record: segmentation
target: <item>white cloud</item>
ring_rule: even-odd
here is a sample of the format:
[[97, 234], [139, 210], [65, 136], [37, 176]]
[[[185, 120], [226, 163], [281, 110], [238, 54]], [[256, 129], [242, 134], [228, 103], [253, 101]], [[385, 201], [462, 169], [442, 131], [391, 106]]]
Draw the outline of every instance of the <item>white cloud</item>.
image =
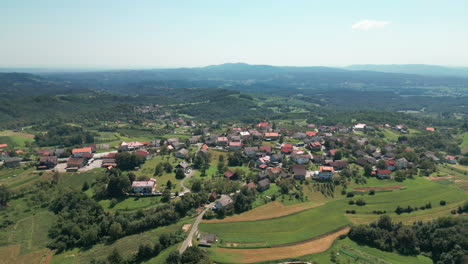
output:
[[388, 21], [369, 20], [362, 20], [352, 25], [352, 29], [361, 30], [367, 30], [371, 29], [382, 28], [390, 24], [392, 22]]

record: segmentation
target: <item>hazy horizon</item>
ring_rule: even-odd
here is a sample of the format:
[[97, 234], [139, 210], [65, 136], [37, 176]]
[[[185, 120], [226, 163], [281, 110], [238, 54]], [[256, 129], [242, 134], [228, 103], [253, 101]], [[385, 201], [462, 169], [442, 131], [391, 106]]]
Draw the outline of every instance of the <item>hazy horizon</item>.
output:
[[2, 3], [3, 14], [0, 19], [2, 25], [0, 63], [0, 68], [97, 69], [142, 69], [196, 67], [234, 62], [253, 64], [288, 66], [317, 66], [340, 67], [356, 64], [422, 64], [455, 67], [468, 66], [468, 35], [466, 30], [468, 19], [465, 12], [468, 8], [468, 2], [459, 0], [444, 1], [426, 0], [379, 2], [371, 0], [351, 1], [332, 0], [327, 2], [298, 0], [288, 1], [219, 1], [211, 0], [200, 2], [139, 1], [135, 4], [127, 1], [69, 1], [47, 0], [43, 1], [19, 0]]

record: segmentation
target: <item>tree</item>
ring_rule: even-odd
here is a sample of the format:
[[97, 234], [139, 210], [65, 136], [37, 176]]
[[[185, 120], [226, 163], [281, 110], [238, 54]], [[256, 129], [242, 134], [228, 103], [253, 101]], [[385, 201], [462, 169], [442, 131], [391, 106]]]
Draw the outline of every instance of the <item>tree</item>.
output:
[[166, 188], [163, 192], [162, 195], [162, 201], [167, 202], [169, 202], [171, 197], [171, 193], [169, 189]]
[[119, 238], [122, 234], [122, 228], [120, 223], [116, 222], [115, 222], [110, 226], [109, 230], [109, 234], [111, 237], [111, 239], [115, 240]]
[[126, 175], [121, 175], [119, 176], [114, 176], [110, 177], [109, 182], [107, 188], [107, 194], [111, 197], [119, 197], [123, 195], [131, 189], [131, 183], [129, 179]]
[[194, 264], [209, 263], [209, 262], [206, 255], [197, 247], [191, 246], [186, 249], [182, 254], [180, 258], [180, 262], [186, 264]]
[[119, 252], [115, 247], [112, 252], [107, 258], [108, 262], [112, 263], [113, 264], [121, 264], [125, 263], [124, 259], [123, 258]]
[[175, 178], [178, 179], [183, 179], [185, 178], [185, 174], [183, 169], [182, 168], [178, 168], [177, 170], [176, 168], [176, 173]]
[[96, 243], [97, 240], [98, 242], [98, 232], [96, 228], [93, 227], [84, 232], [84, 233], [82, 237], [82, 242], [84, 246], [90, 246]]
[[172, 189], [172, 183], [169, 179], [166, 184], [166, 188], [168, 189]]
[[364, 167], [364, 176], [368, 177], [372, 176], [372, 172], [373, 170], [371, 165], [370, 164], [366, 164]]
[[82, 189], [80, 189], [84, 192], [88, 190], [89, 189], [89, 185], [87, 181], [86, 180], [83, 184]]
[[182, 263], [179, 261], [181, 260], [179, 252], [176, 250], [171, 252], [166, 259], [166, 264], [178, 264]]
[[192, 185], [191, 190], [194, 192], [200, 192], [202, 188], [202, 184], [201, 180], [198, 180], [198, 179], [194, 181]]
[[1, 186], [0, 184], [0, 206], [6, 206], [6, 205], [10, 199], [11, 195], [11, 194], [7, 186], [2, 184]]
[[335, 160], [341, 160], [342, 158], [342, 152], [340, 151], [336, 151], [334, 157]]
[[392, 221], [390, 216], [386, 215], [381, 215], [377, 223], [377, 227], [378, 227], [385, 230], [391, 231], [392, 229]]
[[382, 159], [378, 161], [376, 167], [379, 169], [387, 169], [387, 166], [385, 160]]
[[123, 152], [122, 153], [118, 153], [115, 158], [117, 166], [122, 170], [131, 170], [139, 166], [145, 162], [145, 157], [138, 155], [135, 154], [135, 153]]

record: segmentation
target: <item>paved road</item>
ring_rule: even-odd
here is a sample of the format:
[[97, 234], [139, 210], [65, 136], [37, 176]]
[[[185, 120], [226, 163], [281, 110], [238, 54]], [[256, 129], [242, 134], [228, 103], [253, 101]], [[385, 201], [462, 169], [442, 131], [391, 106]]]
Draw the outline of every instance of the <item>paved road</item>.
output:
[[181, 254], [190, 246], [192, 246], [192, 242], [194, 234], [197, 232], [199, 223], [200, 223], [203, 218], [203, 216], [206, 212], [208, 210], [213, 207], [215, 203], [214, 202], [207, 205], [206, 205], [204, 210], [198, 215], [195, 221], [192, 226], [190, 231], [187, 237], [179, 249], [179, 253]]

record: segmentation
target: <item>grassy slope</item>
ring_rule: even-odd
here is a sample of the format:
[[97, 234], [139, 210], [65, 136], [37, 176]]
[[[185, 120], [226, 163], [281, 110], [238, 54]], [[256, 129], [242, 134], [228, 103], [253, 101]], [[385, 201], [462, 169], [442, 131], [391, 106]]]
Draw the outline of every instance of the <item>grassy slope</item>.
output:
[[[216, 234], [224, 243], [229, 242], [234, 242], [240, 244], [244, 244], [247, 246], [258, 246], [262, 247], [266, 246], [283, 244], [306, 240], [326, 233], [345, 225], [349, 223], [344, 214], [339, 211], [336, 203], [331, 202], [326, 206], [315, 208], [284, 217], [267, 220], [227, 223], [201, 224], [199, 229], [204, 232]], [[336, 213], [329, 213], [331, 211]]]

